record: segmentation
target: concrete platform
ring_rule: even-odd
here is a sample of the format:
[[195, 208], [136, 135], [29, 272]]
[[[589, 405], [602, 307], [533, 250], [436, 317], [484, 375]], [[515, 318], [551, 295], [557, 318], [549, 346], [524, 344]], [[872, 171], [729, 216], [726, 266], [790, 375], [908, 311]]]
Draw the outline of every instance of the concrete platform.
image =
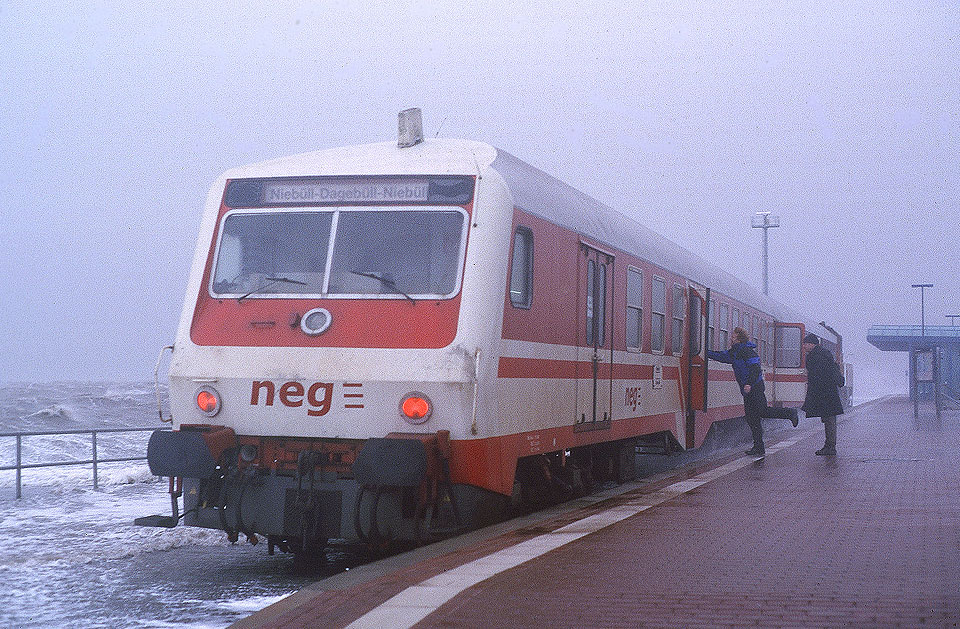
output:
[[858, 407], [840, 424], [837, 457], [817, 457], [813, 451], [822, 445], [822, 423], [807, 419], [782, 442], [768, 445], [766, 458], [736, 456], [691, 466], [619, 488], [619, 494], [579, 501], [522, 523], [508, 523], [322, 581], [234, 625], [244, 627], [712, 627], [957, 626], [960, 622], [960, 412], [947, 412], [940, 427], [930, 413], [915, 427], [912, 406], [906, 398], [890, 398]]

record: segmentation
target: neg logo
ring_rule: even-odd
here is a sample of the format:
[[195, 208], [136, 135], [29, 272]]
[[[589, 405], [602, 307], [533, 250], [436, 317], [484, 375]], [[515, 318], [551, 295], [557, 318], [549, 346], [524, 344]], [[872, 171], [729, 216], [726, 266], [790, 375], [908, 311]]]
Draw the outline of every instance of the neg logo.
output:
[[250, 404], [257, 407], [263, 398], [265, 406], [273, 406], [276, 396], [282, 405], [293, 408], [308, 405], [307, 414], [314, 417], [319, 417], [328, 413], [331, 407], [334, 385], [333, 383], [314, 382], [307, 388], [299, 382], [295, 381], [286, 382], [278, 387], [271, 381], [253, 381], [251, 392]]

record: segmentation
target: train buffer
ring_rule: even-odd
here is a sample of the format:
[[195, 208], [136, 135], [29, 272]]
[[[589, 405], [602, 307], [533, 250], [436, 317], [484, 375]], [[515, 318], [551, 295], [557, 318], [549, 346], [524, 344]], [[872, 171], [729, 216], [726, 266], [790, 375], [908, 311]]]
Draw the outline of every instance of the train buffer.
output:
[[668, 472], [519, 521], [497, 525], [323, 580], [239, 622], [236, 627], [533, 627], [846, 626], [957, 626], [960, 617], [960, 421], [905, 427], [904, 417], [913, 416], [910, 399], [893, 397], [860, 405], [841, 418], [837, 457], [814, 456], [824, 436], [818, 419], [803, 420], [799, 430], [781, 433], [762, 459], [735, 454]]

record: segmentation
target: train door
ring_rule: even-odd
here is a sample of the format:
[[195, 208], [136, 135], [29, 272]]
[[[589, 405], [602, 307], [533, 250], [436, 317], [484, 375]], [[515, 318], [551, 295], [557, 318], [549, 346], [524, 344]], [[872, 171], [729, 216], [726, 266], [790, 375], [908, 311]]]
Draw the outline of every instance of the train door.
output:
[[705, 341], [709, 293], [709, 289], [691, 284], [688, 288], [688, 306], [686, 332], [686, 343], [680, 360], [682, 385], [684, 393], [684, 406], [686, 413], [686, 448], [696, 447], [695, 439], [698, 414], [705, 413], [707, 405], [706, 345]]
[[796, 369], [803, 367], [802, 340], [805, 333], [805, 326], [800, 323], [794, 323], [774, 322], [773, 352], [773, 373], [767, 387], [767, 392], [769, 403], [774, 404], [790, 398], [783, 389], [782, 375], [785, 370]]
[[609, 428], [612, 420], [612, 324], [613, 255], [581, 243], [581, 251], [578, 273], [578, 326], [577, 387], [575, 425], [576, 430], [589, 430]]

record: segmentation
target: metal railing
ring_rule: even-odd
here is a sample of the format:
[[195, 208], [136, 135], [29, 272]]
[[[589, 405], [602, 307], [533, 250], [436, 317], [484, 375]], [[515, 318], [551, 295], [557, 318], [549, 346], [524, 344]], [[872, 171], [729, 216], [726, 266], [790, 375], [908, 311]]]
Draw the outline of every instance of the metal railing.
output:
[[[64, 466], [93, 465], [93, 488], [98, 490], [98, 465], [102, 463], [108, 463], [146, 460], [147, 456], [102, 458], [98, 457], [97, 435], [103, 433], [120, 433], [143, 432], [159, 430], [170, 430], [169, 426], [154, 428], [126, 428], [112, 429], [108, 428], [91, 430], [45, 431], [19, 432], [8, 432], [0, 433], [0, 438], [16, 438], [16, 465], [0, 466], [0, 471], [7, 471], [16, 470], [16, 498], [22, 498], [22, 470], [27, 469]], [[23, 463], [22, 446], [24, 437], [49, 436], [59, 435], [91, 435], [91, 446], [92, 458], [85, 460], [56, 461], [37, 463]]]

